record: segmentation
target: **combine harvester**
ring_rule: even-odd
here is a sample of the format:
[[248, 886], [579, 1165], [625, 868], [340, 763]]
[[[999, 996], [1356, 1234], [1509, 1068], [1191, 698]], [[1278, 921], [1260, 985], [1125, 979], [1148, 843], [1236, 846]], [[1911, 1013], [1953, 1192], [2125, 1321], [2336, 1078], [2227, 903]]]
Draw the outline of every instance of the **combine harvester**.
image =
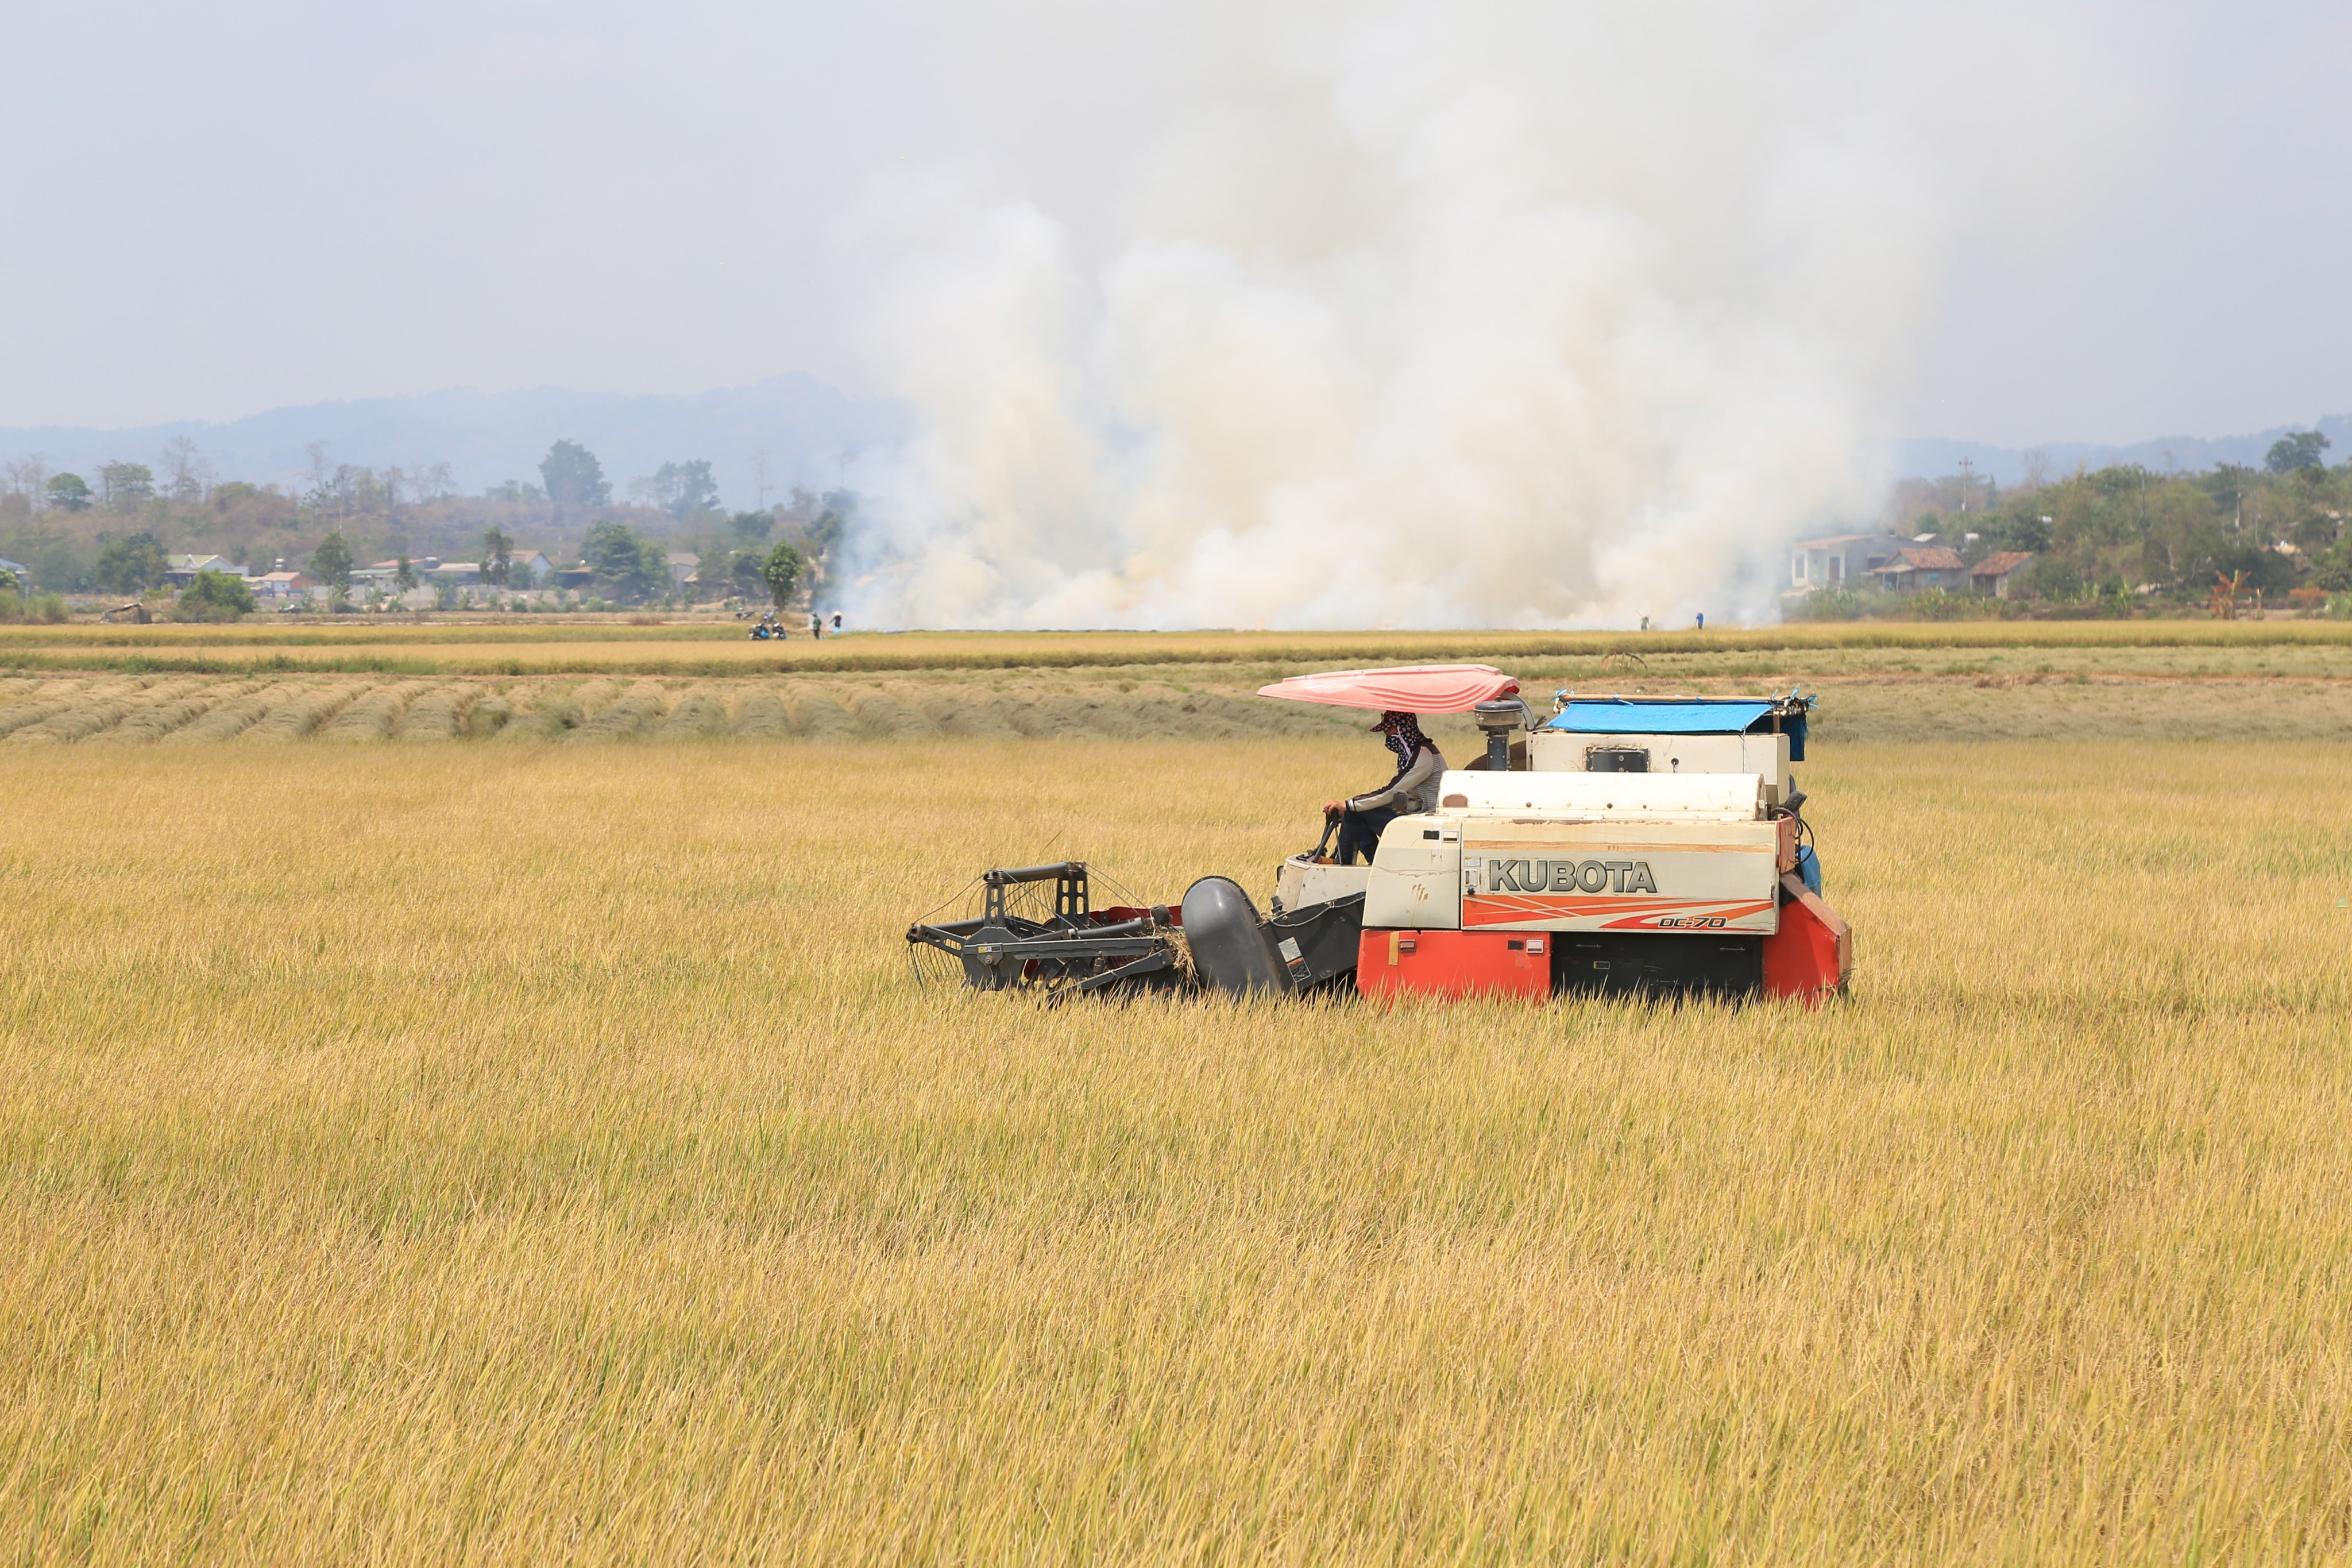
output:
[[912, 926], [910, 951], [951, 958], [966, 984], [983, 989], [1037, 987], [1076, 993], [1202, 985], [1236, 994], [1296, 993], [1348, 985], [1367, 995], [1506, 994], [1539, 1000], [1559, 992], [1818, 1000], [1844, 990], [1852, 966], [1851, 931], [1822, 900], [1819, 869], [1790, 765], [1804, 759], [1810, 698], [1671, 699], [1556, 695], [1554, 715], [1538, 722], [1511, 676], [1480, 664], [1313, 674], [1263, 687], [1261, 695], [1380, 710], [1471, 713], [1486, 739], [1485, 755], [1441, 778], [1437, 809], [1390, 821], [1370, 865], [1336, 865], [1321, 846], [1281, 863], [1266, 916], [1230, 878], [1201, 878], [1176, 906], [1093, 906], [1087, 866], [1076, 861], [983, 874], [983, 909], [967, 920]]

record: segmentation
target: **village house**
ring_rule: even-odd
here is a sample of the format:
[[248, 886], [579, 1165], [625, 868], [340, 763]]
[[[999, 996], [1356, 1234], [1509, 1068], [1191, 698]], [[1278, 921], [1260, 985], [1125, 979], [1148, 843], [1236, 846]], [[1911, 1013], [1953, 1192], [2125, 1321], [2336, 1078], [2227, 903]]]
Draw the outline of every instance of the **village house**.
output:
[[166, 583], [175, 588], [186, 588], [201, 572], [210, 571], [225, 575], [243, 578], [242, 570], [224, 557], [214, 553], [184, 553], [168, 556], [164, 577]]
[[320, 585], [305, 573], [292, 570], [279, 570], [246, 579], [247, 584], [257, 598], [280, 601], [314, 596]]
[[1866, 576], [1911, 546], [1910, 542], [1883, 532], [1827, 537], [1800, 542], [1791, 547], [1790, 588], [1799, 591], [1842, 587], [1850, 582]]
[[1970, 575], [1966, 563], [1957, 552], [1944, 545], [1905, 545], [1891, 559], [1872, 569], [1872, 574], [1888, 593], [1906, 594], [1932, 589], [1957, 591], [1967, 588]]
[[2013, 586], [2021, 588], [2024, 572], [2035, 557], [2029, 552], [2001, 552], [1987, 556], [1970, 571], [1971, 584], [1979, 594], [2005, 599], [2012, 596]]
[[547, 581], [554, 573], [553, 563], [542, 552], [531, 550], [511, 553], [508, 569], [508, 585], [518, 589], [533, 588]]

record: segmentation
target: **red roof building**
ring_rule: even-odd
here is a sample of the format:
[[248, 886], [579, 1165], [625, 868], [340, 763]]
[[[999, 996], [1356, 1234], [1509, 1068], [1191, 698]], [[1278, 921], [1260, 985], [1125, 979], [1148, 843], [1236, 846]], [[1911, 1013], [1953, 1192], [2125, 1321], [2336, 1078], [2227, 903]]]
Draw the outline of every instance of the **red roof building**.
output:
[[2002, 552], [1985, 557], [1970, 573], [1971, 584], [1978, 593], [2003, 598], [2011, 597], [2012, 584], [2021, 583], [2021, 574], [2034, 558], [2030, 552]]
[[1911, 593], [1928, 589], [1960, 590], [1969, 584], [1969, 568], [1960, 555], [1947, 546], [1917, 545], [1904, 546], [1892, 559], [1873, 569], [1872, 574], [1889, 593]]

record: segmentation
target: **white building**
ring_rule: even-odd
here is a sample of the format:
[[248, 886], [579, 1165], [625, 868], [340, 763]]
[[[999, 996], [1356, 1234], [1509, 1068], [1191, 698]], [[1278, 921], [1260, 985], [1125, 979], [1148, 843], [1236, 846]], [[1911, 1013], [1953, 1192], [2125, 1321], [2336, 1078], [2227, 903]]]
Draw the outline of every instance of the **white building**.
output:
[[1880, 570], [1914, 545], [1913, 541], [1881, 533], [1832, 536], [1800, 542], [1791, 547], [1789, 588], [1798, 591], [1842, 587], [1849, 582]]
[[534, 588], [543, 584], [555, 573], [553, 563], [539, 550], [510, 553], [508, 572], [509, 586], [516, 588]]

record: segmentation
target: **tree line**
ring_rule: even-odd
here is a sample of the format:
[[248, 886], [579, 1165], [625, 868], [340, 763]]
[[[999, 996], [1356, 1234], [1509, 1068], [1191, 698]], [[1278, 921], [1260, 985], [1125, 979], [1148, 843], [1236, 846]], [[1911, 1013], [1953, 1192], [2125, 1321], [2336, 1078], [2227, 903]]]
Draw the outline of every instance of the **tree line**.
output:
[[[2273, 444], [2262, 468], [2227, 464], [2189, 474], [2158, 472], [2140, 465], [2116, 465], [2006, 489], [1968, 472], [1906, 487], [1895, 532], [1937, 535], [1972, 566], [1998, 552], [2027, 552], [2035, 558], [2011, 590], [2017, 602], [2117, 613], [2197, 611], [2211, 602], [2219, 585], [2273, 605], [2352, 592], [2352, 463], [2328, 467], [2328, 438], [2315, 430], [2292, 433]], [[1817, 611], [1867, 614], [1869, 594], [1850, 590], [1816, 592]]]
[[538, 466], [537, 483], [511, 479], [474, 496], [457, 495], [446, 462], [373, 467], [336, 463], [323, 442], [306, 449], [307, 472], [292, 485], [220, 479], [194, 443], [183, 436], [168, 445], [156, 465], [109, 462], [90, 473], [50, 473], [37, 457], [0, 466], [0, 556], [27, 563], [32, 583], [62, 593], [137, 594], [157, 588], [172, 552], [218, 552], [249, 574], [289, 566], [347, 590], [352, 572], [365, 560], [479, 559], [485, 582], [510, 588], [503, 559], [520, 539], [588, 580], [579, 591], [620, 604], [642, 604], [677, 597], [668, 558], [673, 550], [696, 556], [696, 597], [782, 601], [818, 576], [856, 510], [854, 495], [794, 486], [782, 503], [727, 512], [708, 459], [671, 461], [627, 485], [628, 500], [618, 500], [596, 455], [577, 440], [557, 439]]

